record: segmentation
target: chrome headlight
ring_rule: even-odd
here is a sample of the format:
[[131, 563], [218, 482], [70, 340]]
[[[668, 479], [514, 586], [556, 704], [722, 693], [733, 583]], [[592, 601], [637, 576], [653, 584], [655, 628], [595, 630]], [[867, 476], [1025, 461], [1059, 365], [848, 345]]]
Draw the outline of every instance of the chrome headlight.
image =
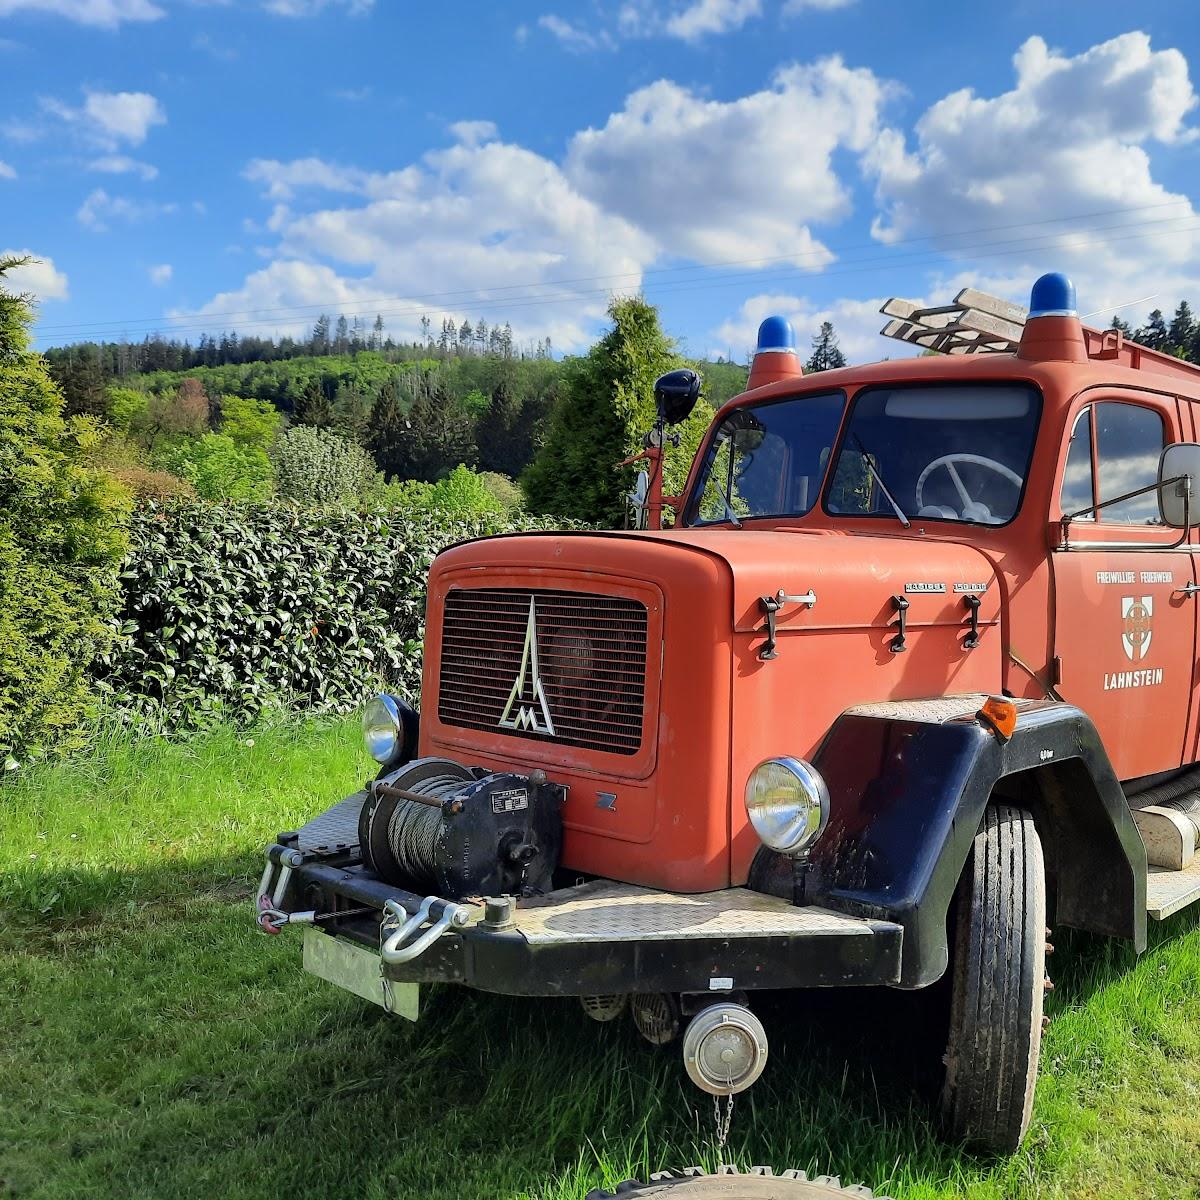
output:
[[782, 757], [767, 760], [754, 769], [747, 782], [745, 803], [749, 820], [763, 844], [784, 854], [796, 855], [810, 845], [824, 829], [829, 814], [829, 793], [823, 778], [809, 763], [796, 758]]
[[364, 738], [368, 752], [379, 764], [386, 764], [394, 758], [400, 746], [403, 730], [399, 708], [394, 698], [383, 693], [370, 701], [365, 708], [362, 721]]

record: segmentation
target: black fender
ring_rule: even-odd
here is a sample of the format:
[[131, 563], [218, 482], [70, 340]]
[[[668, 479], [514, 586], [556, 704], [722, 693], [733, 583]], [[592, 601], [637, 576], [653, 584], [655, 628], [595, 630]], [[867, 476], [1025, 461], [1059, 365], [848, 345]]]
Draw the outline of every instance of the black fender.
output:
[[904, 926], [900, 987], [917, 989], [941, 978], [948, 964], [948, 915], [955, 891], [988, 802], [999, 797], [1031, 810], [1045, 850], [1051, 922], [1131, 940], [1140, 953], [1146, 945], [1146, 853], [1122, 789], [1093, 724], [1083, 712], [1069, 704], [1046, 701], [1016, 701], [1019, 719], [1007, 743], [975, 715], [986, 696], [968, 696], [868, 705], [846, 711], [833, 725], [813, 760], [830, 789], [830, 822], [803, 863], [785, 868], [773, 852], [759, 853], [751, 879], [793, 879], [798, 901], [852, 914], [894, 921]]

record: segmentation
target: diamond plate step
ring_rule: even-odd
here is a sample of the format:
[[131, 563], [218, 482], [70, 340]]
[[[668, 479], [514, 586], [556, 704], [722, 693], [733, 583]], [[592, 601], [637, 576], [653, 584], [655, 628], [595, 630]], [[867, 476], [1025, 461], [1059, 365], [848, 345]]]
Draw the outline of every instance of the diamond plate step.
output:
[[1196, 858], [1184, 870], [1176, 871], [1150, 866], [1147, 879], [1147, 911], [1152, 918], [1162, 920], [1200, 899], [1200, 858]]
[[741, 888], [695, 894], [670, 893], [609, 881], [596, 881], [569, 889], [564, 889], [539, 900], [522, 900], [514, 916], [517, 929], [530, 943], [597, 941], [682, 940], [699, 938], [792, 935], [873, 936], [876, 930], [871, 922], [815, 907], [796, 907], [786, 900]]
[[307, 823], [298, 830], [297, 848], [303, 851], [331, 851], [356, 848], [359, 842], [358, 827], [359, 814], [367, 796], [366, 790], [362, 790], [346, 798], [333, 807]]

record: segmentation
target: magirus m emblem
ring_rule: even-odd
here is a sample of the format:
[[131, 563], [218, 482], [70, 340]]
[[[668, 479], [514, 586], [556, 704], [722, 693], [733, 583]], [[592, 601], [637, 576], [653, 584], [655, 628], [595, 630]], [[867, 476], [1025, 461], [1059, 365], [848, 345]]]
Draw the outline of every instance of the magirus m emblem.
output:
[[554, 736], [555, 730], [540, 677], [536, 623], [535, 597], [531, 596], [527, 628], [519, 671], [498, 724], [501, 728], [527, 730]]

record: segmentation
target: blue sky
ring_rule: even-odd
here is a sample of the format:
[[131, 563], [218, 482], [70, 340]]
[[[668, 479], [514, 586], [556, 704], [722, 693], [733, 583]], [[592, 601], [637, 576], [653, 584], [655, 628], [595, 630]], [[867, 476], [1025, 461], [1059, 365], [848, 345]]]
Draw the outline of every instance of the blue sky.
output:
[[414, 336], [420, 315], [511, 323], [519, 343], [550, 335], [557, 352], [583, 348], [597, 333], [610, 292], [640, 289], [661, 308], [664, 326], [694, 354], [745, 353], [761, 315], [783, 310], [804, 340], [829, 316], [856, 361], [901, 350], [876, 336], [878, 303], [891, 294], [941, 302], [967, 283], [1023, 301], [1038, 272], [1063, 268], [1076, 278], [1082, 308], [1104, 323], [1115, 304], [1133, 321], [1186, 295], [1200, 308], [1200, 114], [1192, 79], [1200, 67], [1200, 21], [1184, 20], [1187, 4], [900, 5], [879, 0], [578, 0], [574, 3], [420, 5], [390, 0], [0, 0], [0, 250], [28, 251], [41, 260], [21, 281], [41, 297], [39, 344], [174, 331], [194, 341], [202, 330], [289, 334], [309, 326], [320, 311], [383, 320], [395, 337]]

